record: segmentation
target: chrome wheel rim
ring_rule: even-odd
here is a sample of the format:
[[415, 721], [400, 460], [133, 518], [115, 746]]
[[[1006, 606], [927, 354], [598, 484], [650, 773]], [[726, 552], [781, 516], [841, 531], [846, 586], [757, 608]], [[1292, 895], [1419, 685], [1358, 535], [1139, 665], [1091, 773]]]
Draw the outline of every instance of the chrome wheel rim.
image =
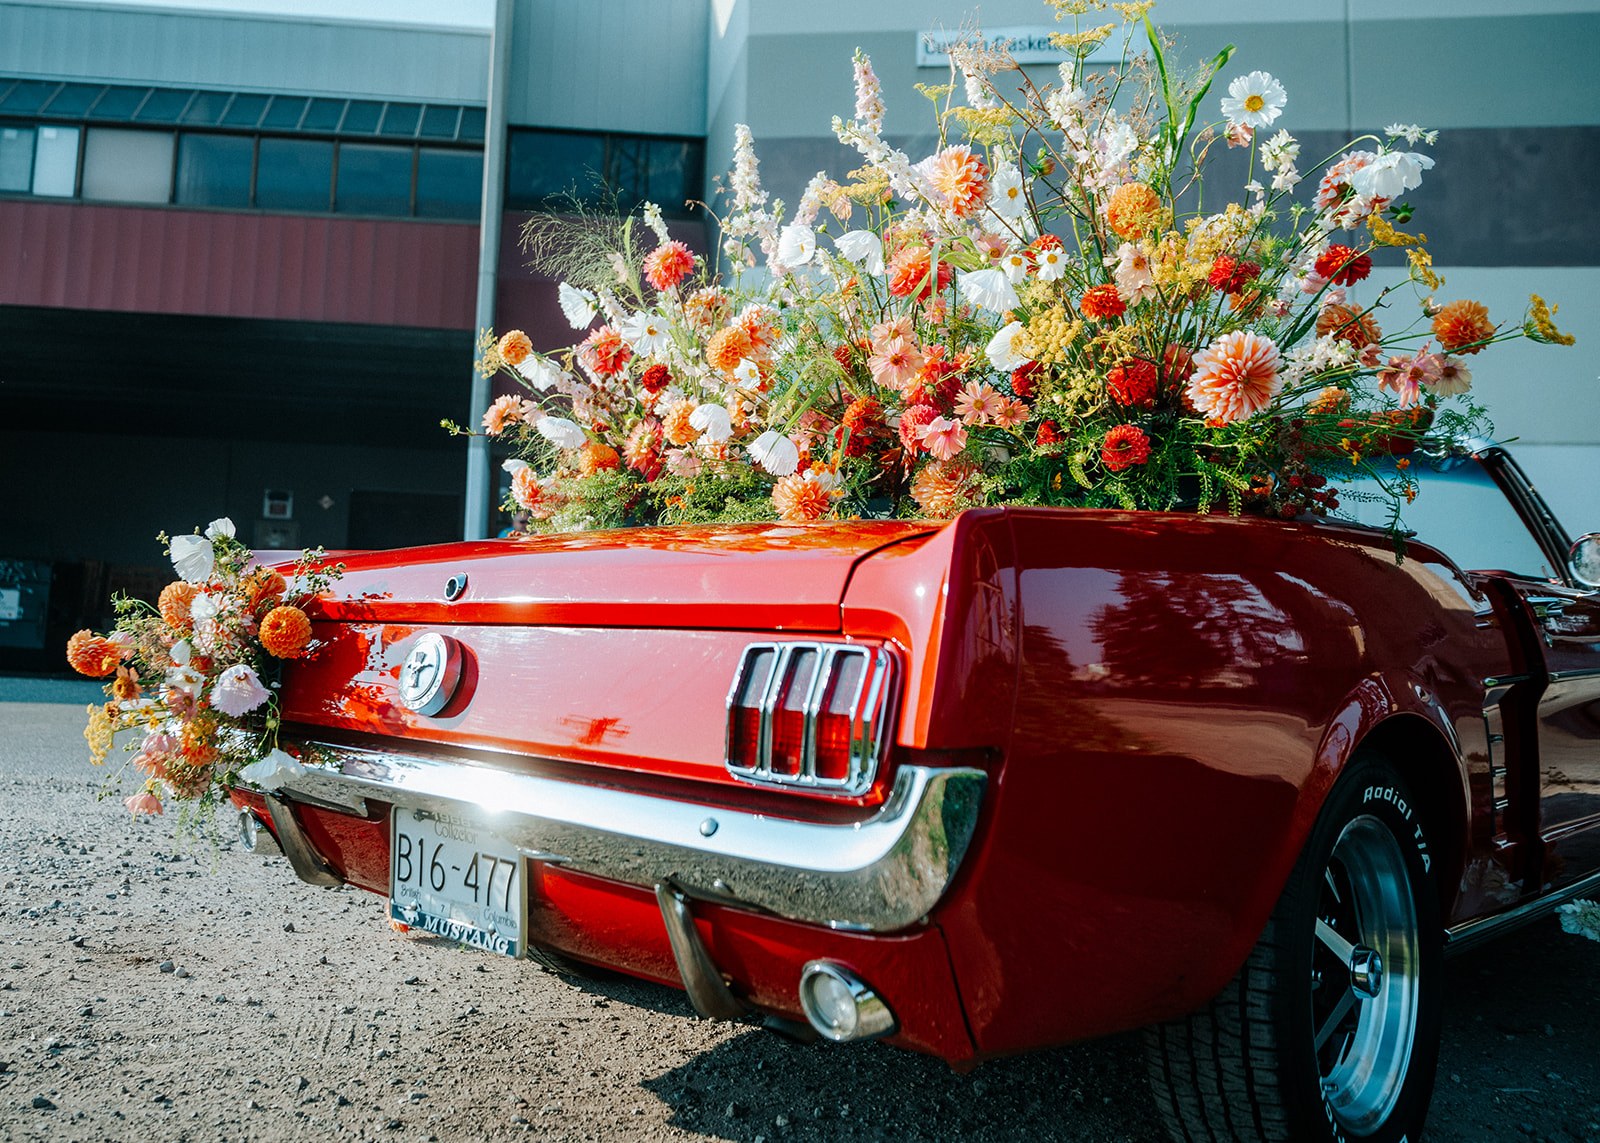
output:
[[1419, 938], [1416, 904], [1403, 852], [1389, 827], [1374, 816], [1364, 815], [1349, 822], [1336, 842], [1323, 875], [1314, 942], [1311, 1001], [1313, 1040], [1323, 1098], [1337, 1123], [1352, 1134], [1369, 1135], [1389, 1119], [1404, 1084], [1416, 1031], [1419, 1002]]

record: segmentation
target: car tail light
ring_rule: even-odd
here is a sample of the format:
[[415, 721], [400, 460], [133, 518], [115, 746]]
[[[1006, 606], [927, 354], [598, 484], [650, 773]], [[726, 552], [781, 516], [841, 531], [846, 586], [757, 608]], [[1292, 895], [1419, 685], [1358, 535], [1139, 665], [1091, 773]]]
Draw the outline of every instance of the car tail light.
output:
[[725, 764], [739, 778], [851, 795], [861, 795], [873, 785], [884, 746], [894, 680], [894, 657], [887, 648], [835, 643], [785, 642], [752, 644], [745, 649], [729, 697]]

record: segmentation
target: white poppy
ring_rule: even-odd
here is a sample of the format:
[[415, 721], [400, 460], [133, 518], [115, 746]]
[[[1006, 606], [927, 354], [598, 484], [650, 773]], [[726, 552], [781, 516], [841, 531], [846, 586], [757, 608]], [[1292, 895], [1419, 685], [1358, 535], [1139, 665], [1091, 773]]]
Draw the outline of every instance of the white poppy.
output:
[[781, 230], [778, 248], [778, 261], [789, 266], [803, 265], [811, 261], [816, 247], [816, 237], [812, 228], [800, 223], [792, 223]]
[[771, 475], [783, 477], [792, 474], [798, 466], [799, 450], [792, 440], [778, 431], [769, 429], [761, 434], [747, 447], [753, 460]]
[[727, 440], [733, 435], [731, 418], [726, 408], [720, 405], [707, 403], [699, 405], [689, 416], [690, 425], [704, 434], [708, 441], [715, 443]]
[[541, 392], [547, 391], [565, 374], [548, 359], [533, 352], [515, 367], [517, 372], [534, 387]]
[[1356, 194], [1373, 198], [1392, 199], [1404, 191], [1414, 189], [1420, 185], [1422, 172], [1435, 166], [1431, 156], [1413, 152], [1391, 152], [1379, 156], [1351, 174], [1350, 183]]
[[568, 418], [546, 416], [536, 422], [534, 426], [539, 433], [558, 447], [568, 449], [578, 448], [585, 442], [586, 437], [581, 427]]
[[620, 324], [618, 331], [625, 341], [640, 355], [653, 355], [666, 348], [670, 338], [665, 322], [655, 315], [645, 312], [639, 312], [632, 315]]
[[574, 329], [583, 329], [590, 325], [596, 316], [595, 294], [588, 290], [576, 288], [563, 281], [558, 288], [558, 301], [564, 315]]
[[221, 537], [232, 539], [236, 536], [236, 529], [233, 521], [227, 517], [222, 517], [212, 521], [206, 529], [204, 534], [208, 539], [215, 540]]
[[1232, 125], [1243, 125], [1253, 128], [1265, 128], [1277, 119], [1287, 101], [1287, 95], [1281, 84], [1267, 72], [1254, 71], [1232, 80], [1229, 86], [1229, 95], [1221, 100], [1221, 110]]
[[518, 472], [529, 467], [528, 462], [515, 458], [508, 458], [501, 464], [502, 470], [515, 477]]
[[1027, 208], [1027, 201], [1024, 191], [1024, 182], [1020, 170], [1011, 162], [1000, 162], [991, 181], [991, 206], [995, 214], [1008, 219], [1019, 217]]
[[239, 772], [240, 777], [261, 789], [272, 790], [305, 773], [305, 767], [282, 749], [275, 749], [263, 758], [242, 768]]
[[1012, 321], [996, 333], [986, 346], [986, 354], [993, 368], [1000, 372], [1009, 373], [1030, 360], [1015, 349], [1015, 339], [1022, 333], [1023, 327], [1021, 321]]
[[183, 580], [193, 583], [202, 582], [211, 576], [214, 568], [214, 549], [211, 540], [201, 536], [190, 534], [176, 536], [171, 539], [169, 546], [172, 562], [176, 571]]
[[876, 275], [882, 274], [885, 268], [883, 243], [879, 236], [868, 230], [852, 230], [833, 239], [841, 255], [851, 262], [860, 263], [866, 273]]
[[959, 288], [963, 297], [967, 302], [999, 314], [1019, 305], [1019, 298], [1003, 269], [987, 269], [962, 274], [959, 280]]

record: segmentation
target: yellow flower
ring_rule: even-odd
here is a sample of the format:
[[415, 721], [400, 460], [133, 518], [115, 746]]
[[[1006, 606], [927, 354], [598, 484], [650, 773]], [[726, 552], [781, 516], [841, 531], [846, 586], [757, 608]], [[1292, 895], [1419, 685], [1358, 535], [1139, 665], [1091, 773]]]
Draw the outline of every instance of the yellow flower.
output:
[[116, 726], [116, 705], [112, 703], [89, 705], [87, 711], [89, 721], [84, 732], [90, 751], [92, 760], [95, 765], [103, 765], [111, 749]]
[[1423, 234], [1410, 235], [1397, 231], [1379, 212], [1373, 211], [1367, 218], [1367, 224], [1375, 242], [1380, 245], [1401, 247], [1424, 244], [1427, 240]]
[[1412, 249], [1407, 251], [1407, 256], [1411, 266], [1411, 277], [1415, 280], [1425, 283], [1431, 291], [1442, 287], [1444, 280], [1433, 270], [1431, 255], [1420, 249]]
[[1032, 317], [1019, 335], [1017, 349], [1043, 364], [1065, 362], [1071, 349], [1083, 331], [1083, 321], [1068, 320], [1064, 307], [1055, 304]]
[[1155, 5], [1155, 0], [1137, 0], [1137, 2], [1129, 3], [1112, 3], [1111, 7], [1119, 13], [1125, 21], [1131, 23], [1140, 21]]
[[1058, 49], [1081, 57], [1086, 56], [1117, 29], [1115, 24], [1108, 24], [1087, 31], [1076, 33], [1053, 33], [1050, 37], [1051, 44]]
[[1524, 332], [1532, 340], [1543, 343], [1569, 346], [1575, 343], [1574, 335], [1560, 333], [1553, 323], [1552, 314], [1558, 310], [1558, 305], [1553, 311], [1538, 294], [1531, 294], [1530, 298], [1531, 306], [1529, 320], [1525, 323]]

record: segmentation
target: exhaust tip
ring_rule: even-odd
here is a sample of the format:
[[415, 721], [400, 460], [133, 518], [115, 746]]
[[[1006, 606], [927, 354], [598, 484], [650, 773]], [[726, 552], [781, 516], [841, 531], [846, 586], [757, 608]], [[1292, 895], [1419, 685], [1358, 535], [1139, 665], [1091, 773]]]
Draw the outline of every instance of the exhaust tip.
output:
[[283, 852], [274, 836], [252, 809], [242, 809], [239, 814], [239, 840], [246, 851], [264, 856], [278, 856]]
[[806, 964], [802, 970], [799, 987], [799, 999], [807, 1019], [820, 1035], [835, 1042], [849, 1042], [876, 1038], [892, 1034], [898, 1029], [897, 1020], [883, 999], [865, 982], [848, 969], [832, 962], [816, 960]]

